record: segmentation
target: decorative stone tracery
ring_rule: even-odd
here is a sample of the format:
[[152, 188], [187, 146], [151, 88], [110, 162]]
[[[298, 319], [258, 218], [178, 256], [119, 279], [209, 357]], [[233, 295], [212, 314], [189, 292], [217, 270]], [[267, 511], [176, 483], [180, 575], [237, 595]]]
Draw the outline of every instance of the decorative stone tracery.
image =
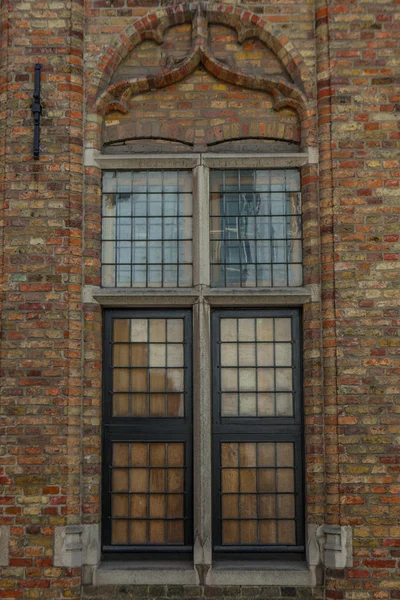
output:
[[[273, 110], [291, 109], [296, 111], [302, 124], [302, 128], [309, 134], [313, 113], [310, 104], [312, 88], [312, 80], [302, 59], [291, 43], [281, 31], [266, 20], [232, 5], [202, 2], [203, 3], [188, 3], [158, 11], [136, 22], [120, 34], [119, 38], [114, 47], [107, 52], [100, 62], [102, 75], [97, 94], [96, 109], [99, 114], [106, 115], [112, 113], [128, 114], [130, 100], [138, 95], [175, 85], [187, 78], [201, 66], [212, 76], [221, 81], [238, 87], [266, 93], [271, 97]], [[258, 75], [243, 72], [238, 67], [218, 59], [211, 50], [209, 42], [209, 27], [215, 23], [236, 30], [239, 45], [251, 38], [259, 39], [266, 47], [276, 55], [282, 66], [282, 75]], [[137, 46], [149, 39], [162, 45], [167, 29], [190, 22], [192, 30], [191, 48], [188, 54], [181, 59], [171, 58], [166, 60], [157, 73], [146, 74], [132, 78], [125, 78], [106, 86], [121, 64]], [[295, 141], [299, 141], [294, 131], [284, 131], [277, 138]], [[257, 131], [257, 136], [276, 137], [271, 131], [266, 135]], [[181, 135], [179, 140], [191, 143], [186, 134], [184, 141]], [[228, 131], [228, 139], [234, 139], [235, 135]], [[218, 137], [215, 131], [209, 137]], [[160, 139], [167, 139], [164, 135]], [[308, 138], [307, 145], [311, 144]]]

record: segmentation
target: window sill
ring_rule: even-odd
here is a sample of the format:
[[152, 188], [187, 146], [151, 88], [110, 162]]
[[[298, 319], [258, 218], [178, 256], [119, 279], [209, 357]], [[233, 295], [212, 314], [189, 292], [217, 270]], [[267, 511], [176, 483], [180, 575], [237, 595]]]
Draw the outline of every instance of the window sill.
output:
[[184, 307], [194, 305], [198, 300], [204, 298], [211, 306], [241, 306], [245, 300], [246, 305], [279, 306], [299, 306], [311, 301], [319, 301], [319, 286], [311, 285], [312, 286], [276, 288], [211, 288], [203, 285], [201, 291], [195, 288], [102, 288], [90, 286], [84, 286], [84, 303], [96, 302], [104, 307], [127, 306], [152, 306], [173, 305], [177, 307]]
[[142, 561], [103, 561], [95, 569], [93, 575], [93, 585], [117, 585], [121, 584], [126, 585], [197, 585], [199, 580], [196, 570], [191, 562], [178, 562], [150, 561], [146, 563]]
[[[255, 561], [251, 563], [240, 561], [225, 561], [220, 563], [216, 562], [208, 572], [206, 578], [206, 585], [219, 586], [241, 585], [246, 586], [292, 586], [313, 587], [317, 584], [315, 567], [310, 567], [304, 562], [276, 561]], [[150, 561], [145, 568], [143, 561], [103, 561], [95, 568], [93, 574], [93, 585], [199, 585], [198, 573], [191, 562], [170, 563]]]
[[306, 562], [283, 561], [258, 561], [250, 562], [236, 561], [233, 560], [213, 563], [213, 568], [209, 571], [206, 581], [207, 585], [241, 585], [264, 586], [293, 586], [312, 587], [316, 585], [316, 577], [315, 568], [307, 566]]

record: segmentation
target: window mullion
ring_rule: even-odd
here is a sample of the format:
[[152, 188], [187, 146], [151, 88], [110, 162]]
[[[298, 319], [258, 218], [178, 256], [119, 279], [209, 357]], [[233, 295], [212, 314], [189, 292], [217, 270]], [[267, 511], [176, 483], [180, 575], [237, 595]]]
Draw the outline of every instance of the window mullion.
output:
[[193, 363], [195, 367], [193, 373], [193, 416], [194, 436], [193, 440], [194, 458], [194, 562], [196, 566], [212, 565], [212, 540], [211, 536], [212, 512], [211, 479], [212, 475], [211, 468], [212, 461], [211, 452], [211, 373], [210, 340], [210, 305], [204, 300], [195, 304], [194, 309]]
[[209, 169], [201, 163], [193, 169], [194, 182], [193, 221], [193, 242], [194, 264], [194, 286], [203, 286], [210, 286], [210, 269], [209, 265], [210, 261], [209, 240]]

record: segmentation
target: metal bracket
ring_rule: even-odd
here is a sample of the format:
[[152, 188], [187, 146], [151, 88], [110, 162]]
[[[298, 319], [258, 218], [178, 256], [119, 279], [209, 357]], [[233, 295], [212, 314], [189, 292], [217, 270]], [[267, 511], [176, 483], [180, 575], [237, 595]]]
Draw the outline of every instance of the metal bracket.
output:
[[41, 68], [41, 64], [35, 64], [34, 90], [33, 97], [32, 111], [34, 118], [34, 132], [33, 155], [34, 159], [38, 160], [40, 156], [40, 117], [42, 113], [42, 107], [40, 101], [40, 84]]

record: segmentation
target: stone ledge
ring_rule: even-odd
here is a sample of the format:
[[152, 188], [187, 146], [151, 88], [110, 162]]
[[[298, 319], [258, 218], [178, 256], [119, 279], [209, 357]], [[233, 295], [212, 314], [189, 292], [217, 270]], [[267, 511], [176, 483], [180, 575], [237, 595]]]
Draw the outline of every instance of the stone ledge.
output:
[[[215, 586], [290, 586], [315, 587], [317, 583], [316, 569], [305, 564], [282, 561], [276, 561], [269, 564], [266, 562], [261, 565], [258, 563], [253, 566], [244, 566], [242, 562], [235, 563], [231, 561], [230, 563], [217, 564], [207, 573], [205, 591]], [[142, 561], [134, 562], [124, 561], [100, 563], [93, 571], [93, 586], [116, 585], [195, 585], [199, 584], [198, 574], [191, 563], [179, 566], [166, 563], [153, 563], [151, 567], [146, 567]]]
[[196, 289], [188, 288], [173, 289], [131, 288], [127, 289], [121, 288], [92, 288], [90, 295], [88, 290], [84, 290], [84, 297], [86, 302], [94, 301], [103, 306], [144, 306], [148, 307], [161, 305], [166, 306], [183, 307], [194, 304], [198, 299], [200, 294]]
[[242, 306], [243, 302], [247, 306], [251, 305], [274, 306], [295, 306], [302, 305], [310, 301], [313, 296], [312, 290], [307, 287], [300, 287], [292, 288], [286, 287], [284, 288], [213, 288], [203, 291], [204, 297], [211, 305], [218, 306]]
[[129, 585], [166, 585], [170, 584], [175, 585], [197, 585], [199, 582], [197, 573], [191, 563], [178, 565], [163, 563], [153, 563], [151, 567], [146, 568], [146, 564], [141, 561], [135, 562], [120, 561], [116, 562], [103, 562], [93, 571], [93, 585], [116, 585], [120, 584]]
[[262, 566], [256, 565], [249, 567], [244, 567], [242, 562], [235, 565], [216, 565], [208, 572], [205, 584], [215, 586], [226, 586], [230, 585], [249, 586], [253, 585], [260, 586], [302, 586], [313, 587], [317, 584], [316, 571], [314, 567], [309, 568], [305, 563], [296, 563], [283, 561], [270, 563], [265, 562]]
[[192, 305], [203, 298], [211, 305], [218, 306], [241, 306], [246, 305], [279, 306], [300, 306], [310, 301], [316, 301], [319, 297], [319, 286], [314, 286], [275, 288], [213, 288], [202, 286], [202, 291], [192, 288], [142, 288], [103, 288], [92, 286], [85, 286], [83, 292], [83, 303], [97, 303], [103, 306], [157, 306], [161, 305], [188, 306]]

